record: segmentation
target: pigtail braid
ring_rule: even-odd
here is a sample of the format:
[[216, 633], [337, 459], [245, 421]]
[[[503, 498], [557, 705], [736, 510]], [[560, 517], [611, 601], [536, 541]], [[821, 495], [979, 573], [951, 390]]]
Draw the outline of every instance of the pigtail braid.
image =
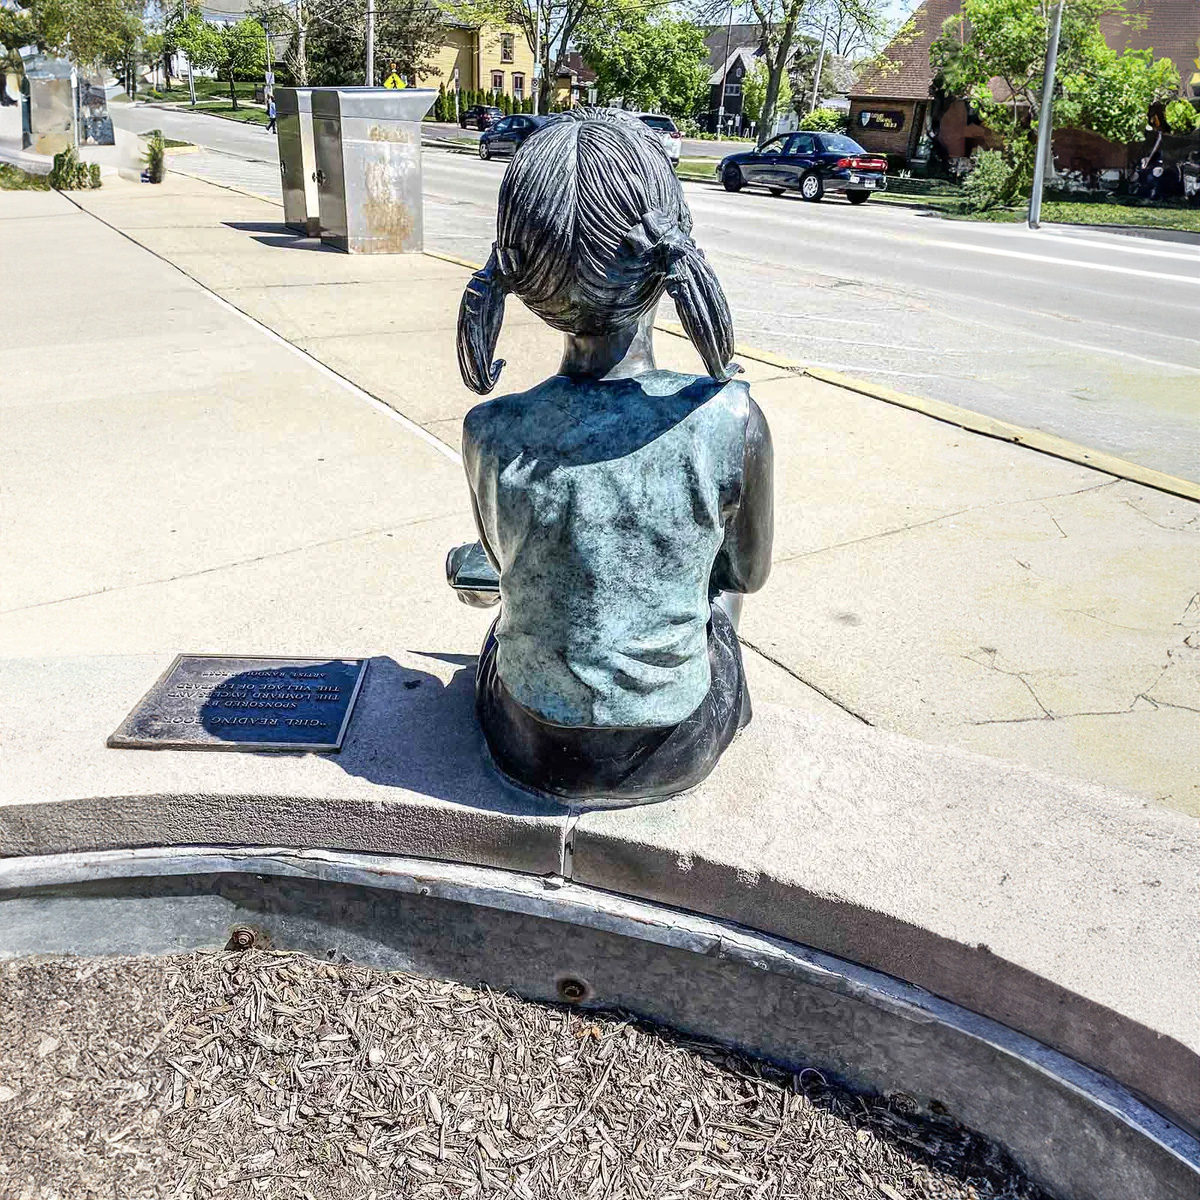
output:
[[674, 302], [686, 334], [701, 356], [711, 377], [719, 382], [724, 382], [734, 377], [741, 369], [730, 361], [734, 351], [734, 335], [731, 313], [723, 290], [703, 251], [688, 237], [681, 253], [671, 264], [666, 274], [666, 290]]
[[503, 319], [506, 294], [509, 290], [498, 249], [494, 245], [486, 266], [473, 274], [465, 290], [460, 304], [457, 335], [457, 350], [460, 373], [465, 385], [477, 394], [485, 395], [494, 388], [505, 364], [503, 360], [492, 361]]

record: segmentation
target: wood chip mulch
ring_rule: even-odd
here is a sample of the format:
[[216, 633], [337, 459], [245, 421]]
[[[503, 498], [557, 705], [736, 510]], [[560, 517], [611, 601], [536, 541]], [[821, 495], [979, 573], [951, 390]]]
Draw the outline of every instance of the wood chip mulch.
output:
[[300, 954], [249, 950], [149, 958], [16, 959], [0, 965], [0, 1197], [4, 1200], [135, 1200], [142, 1198], [356, 1200], [493, 1197], [658, 1200], [811, 1198], [819, 1200], [1044, 1200], [1001, 1154], [953, 1124], [917, 1121], [902, 1102], [859, 1097], [831, 1086], [813, 1069], [795, 1075], [622, 1017], [528, 1002], [512, 996], [398, 973], [323, 963]]

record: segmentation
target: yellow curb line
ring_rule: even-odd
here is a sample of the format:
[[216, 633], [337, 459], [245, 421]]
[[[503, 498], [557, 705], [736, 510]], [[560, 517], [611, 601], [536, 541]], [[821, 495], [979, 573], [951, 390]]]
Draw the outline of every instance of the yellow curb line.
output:
[[[1200, 502], [1200, 484], [1151, 469], [1042, 431], [1026, 428], [944, 402], [910, 395], [826, 368], [808, 367], [803, 363], [759, 348], [736, 344], [735, 355], [799, 374], [903, 408], [983, 436], [1005, 441], [1182, 498]], [[479, 265], [464, 259], [431, 251], [424, 251], [426, 255], [474, 270], [480, 269]], [[657, 322], [654, 329], [686, 340], [686, 333], [681, 325], [671, 322]]]

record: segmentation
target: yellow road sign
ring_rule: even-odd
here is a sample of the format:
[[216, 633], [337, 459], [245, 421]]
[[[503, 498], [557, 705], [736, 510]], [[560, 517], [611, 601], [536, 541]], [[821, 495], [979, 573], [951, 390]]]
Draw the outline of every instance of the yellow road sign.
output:
[[397, 73], [393, 72], [386, 77], [383, 84], [384, 87], [392, 90], [406, 88], [406, 83]]

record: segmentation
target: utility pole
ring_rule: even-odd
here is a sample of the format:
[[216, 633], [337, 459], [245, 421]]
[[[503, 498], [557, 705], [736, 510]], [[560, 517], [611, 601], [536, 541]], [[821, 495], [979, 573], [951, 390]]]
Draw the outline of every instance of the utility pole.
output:
[[1047, 163], [1052, 153], [1052, 110], [1055, 75], [1062, 16], [1062, 0], [1053, 7], [1049, 40], [1046, 58], [1041, 103], [1039, 115], [1037, 148], [1034, 177], [1028, 215], [1028, 227], [1036, 230], [1039, 226]]
[[375, 11], [374, 0], [366, 0], [366, 58], [365, 81], [367, 87], [374, 86], [375, 72], [374, 64], [375, 44]]
[[816, 67], [810, 110], [810, 114], [816, 110], [820, 89], [820, 82], [823, 68], [829, 20], [827, 15], [823, 28]]
[[717, 127], [716, 132], [719, 138], [722, 134], [725, 112], [725, 101], [729, 68], [729, 56], [734, 7], [733, 0], [730, 0], [730, 5], [727, 26], [727, 34], [725, 48], [725, 58], [720, 85], [720, 94], [717, 118]]
[[538, 115], [540, 111], [541, 57], [541, 7], [540, 0], [535, 0], [534, 12], [533, 67], [533, 114]]

